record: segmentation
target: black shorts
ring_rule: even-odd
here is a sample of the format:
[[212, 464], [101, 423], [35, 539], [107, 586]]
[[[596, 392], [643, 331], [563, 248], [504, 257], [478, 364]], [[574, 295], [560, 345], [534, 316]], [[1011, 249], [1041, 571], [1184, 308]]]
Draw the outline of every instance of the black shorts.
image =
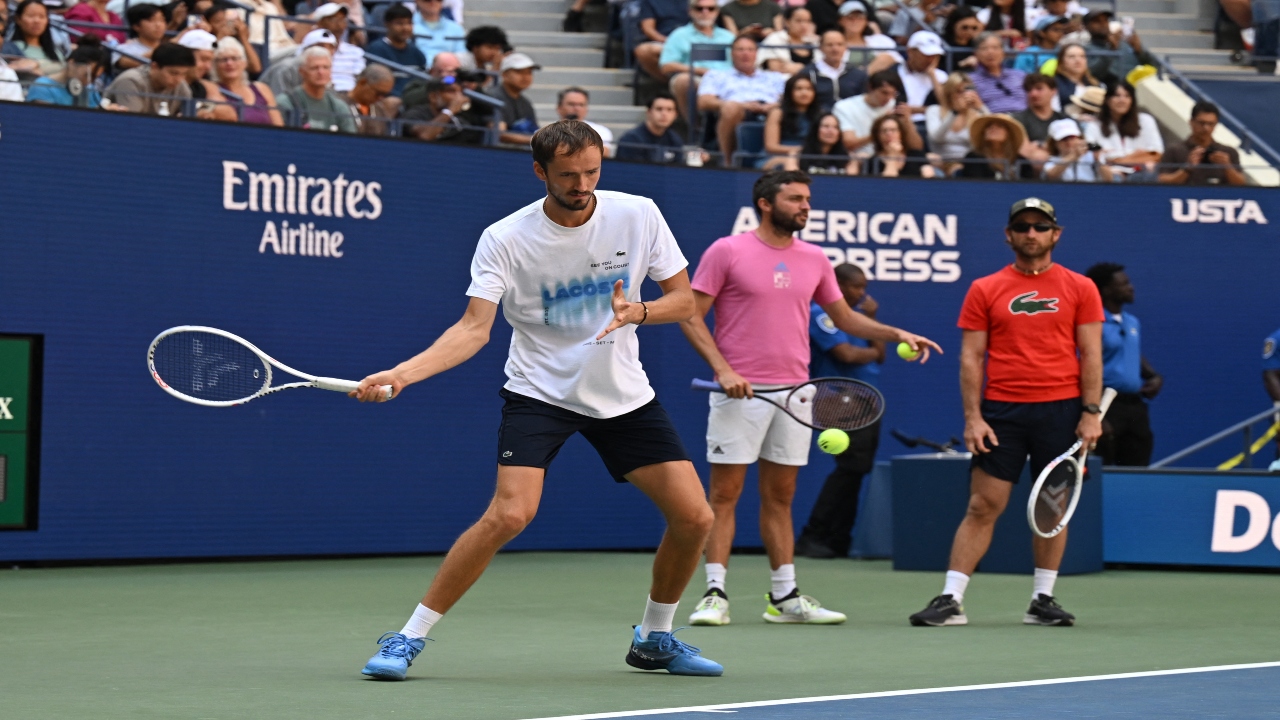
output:
[[1030, 457], [1030, 473], [1032, 478], [1036, 478], [1049, 462], [1069, 449], [1077, 439], [1076, 430], [1082, 413], [1082, 403], [1079, 397], [1065, 400], [1034, 403], [1020, 403], [986, 400], [981, 402], [981, 414], [996, 435], [999, 445], [988, 452], [974, 455], [971, 461], [971, 468], [979, 468], [996, 478], [1017, 484], [1026, 460]]
[[503, 389], [499, 394], [505, 401], [499, 433], [497, 460], [499, 465], [547, 468], [571, 435], [578, 431], [596, 449], [611, 476], [618, 482], [626, 482], [625, 475], [639, 468], [659, 463], [690, 459], [668, 415], [656, 398], [641, 407], [619, 416], [606, 419], [593, 418]]

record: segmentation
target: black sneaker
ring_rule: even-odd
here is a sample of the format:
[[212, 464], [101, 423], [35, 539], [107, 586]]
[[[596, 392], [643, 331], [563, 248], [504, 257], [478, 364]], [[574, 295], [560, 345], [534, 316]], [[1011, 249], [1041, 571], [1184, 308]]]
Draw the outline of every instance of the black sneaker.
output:
[[949, 594], [936, 596], [924, 610], [910, 616], [909, 620], [912, 626], [929, 626], [966, 625], [968, 621], [962, 605]]
[[1075, 616], [1065, 611], [1051, 595], [1039, 594], [1031, 603], [1023, 619], [1024, 624], [1050, 626], [1070, 626], [1074, 624]]
[[579, 11], [569, 10], [566, 14], [563, 23], [563, 30], [566, 32], [580, 33], [584, 32], [584, 11]]

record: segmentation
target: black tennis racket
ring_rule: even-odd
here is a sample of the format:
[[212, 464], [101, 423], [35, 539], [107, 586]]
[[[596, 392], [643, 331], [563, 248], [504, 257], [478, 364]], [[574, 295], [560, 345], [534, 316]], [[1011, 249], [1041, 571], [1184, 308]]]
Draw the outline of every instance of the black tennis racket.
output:
[[[802, 384], [755, 392], [754, 397], [774, 405], [802, 424], [816, 430], [835, 429], [854, 431], [870, 426], [880, 419], [885, 409], [884, 398], [876, 388], [862, 381], [840, 377], [815, 378]], [[718, 382], [699, 379], [693, 379], [692, 390], [723, 393], [724, 390]], [[768, 396], [787, 393], [780, 402]]]
[[[1028, 501], [1027, 516], [1031, 530], [1037, 535], [1044, 538], [1052, 538], [1065, 529], [1076, 509], [1082, 489], [1087, 449], [1083, 448], [1083, 440], [1077, 440], [1068, 450], [1049, 463], [1040, 474], [1032, 487]], [[1105, 388], [1100, 403], [1100, 419], [1104, 418], [1109, 407], [1118, 393], [1112, 388]]]

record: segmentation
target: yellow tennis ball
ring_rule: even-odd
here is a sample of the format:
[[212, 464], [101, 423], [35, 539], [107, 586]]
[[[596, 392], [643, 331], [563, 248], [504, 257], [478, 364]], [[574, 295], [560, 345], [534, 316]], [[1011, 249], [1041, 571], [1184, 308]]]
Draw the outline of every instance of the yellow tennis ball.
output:
[[900, 342], [897, 347], [897, 353], [899, 357], [905, 360], [913, 360], [917, 358], [920, 353], [912, 349], [910, 345], [905, 342]]
[[833, 428], [829, 428], [820, 433], [817, 443], [819, 448], [825, 453], [835, 455], [842, 453], [849, 448], [850, 440], [848, 434], [842, 430]]

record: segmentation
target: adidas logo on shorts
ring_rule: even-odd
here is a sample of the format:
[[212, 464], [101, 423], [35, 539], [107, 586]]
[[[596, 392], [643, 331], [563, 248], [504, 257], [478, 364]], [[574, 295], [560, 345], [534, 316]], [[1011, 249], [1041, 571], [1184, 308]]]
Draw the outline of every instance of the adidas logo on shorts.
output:
[[713, 450], [712, 449], [712, 454], [721, 454], [721, 455], [725, 454], [721, 448], [720, 446], [715, 446]]

